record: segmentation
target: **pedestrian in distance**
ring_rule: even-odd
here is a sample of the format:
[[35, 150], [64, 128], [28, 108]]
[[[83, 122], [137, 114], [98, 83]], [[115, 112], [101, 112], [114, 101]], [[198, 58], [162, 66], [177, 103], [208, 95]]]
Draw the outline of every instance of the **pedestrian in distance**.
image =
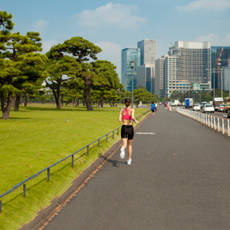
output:
[[151, 107], [152, 115], [154, 116], [155, 111], [156, 107], [155, 103], [153, 102], [152, 101]]
[[155, 103], [155, 112], [157, 112], [157, 103]]
[[127, 146], [127, 141], [128, 143], [128, 157], [127, 164], [130, 165], [131, 165], [132, 158], [131, 160], [132, 152], [132, 143], [134, 135], [133, 122], [138, 123], [138, 122], [135, 118], [134, 113], [134, 109], [132, 109], [130, 108], [131, 102], [130, 98], [126, 98], [125, 101], [125, 109], [121, 109], [120, 111], [119, 118], [119, 122], [123, 122], [122, 128], [121, 130], [122, 146], [120, 150], [120, 156], [123, 160], [125, 157], [125, 150]]

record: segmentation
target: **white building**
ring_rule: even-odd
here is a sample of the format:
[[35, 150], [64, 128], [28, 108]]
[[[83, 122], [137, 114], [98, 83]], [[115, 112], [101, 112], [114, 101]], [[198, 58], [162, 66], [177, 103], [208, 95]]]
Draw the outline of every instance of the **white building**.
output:
[[[183, 93], [186, 91], [194, 89], [198, 90], [203, 87], [207, 90], [211, 90], [211, 49], [210, 42], [193, 42], [177, 41], [174, 45], [170, 47], [168, 52], [169, 56], [165, 58], [165, 97], [170, 97], [173, 91], [178, 91]], [[199, 89], [197, 88], [199, 85]]]

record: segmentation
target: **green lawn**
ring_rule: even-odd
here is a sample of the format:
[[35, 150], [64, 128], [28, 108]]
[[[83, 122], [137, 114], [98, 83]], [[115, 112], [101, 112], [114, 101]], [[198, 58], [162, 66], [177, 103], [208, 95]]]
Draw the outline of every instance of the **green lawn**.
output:
[[[119, 108], [106, 107], [101, 109], [94, 107], [94, 111], [86, 111], [86, 107], [81, 107], [75, 108], [70, 106], [64, 107], [60, 110], [56, 110], [55, 105], [30, 104], [26, 108], [22, 106], [18, 112], [11, 111], [10, 116], [10, 120], [4, 120], [0, 119], [0, 175], [1, 179], [0, 188], [0, 194], [4, 193], [18, 183], [30, 176], [67, 156], [121, 125], [118, 121]], [[17, 229], [24, 223], [28, 222], [36, 216], [36, 212], [42, 208], [48, 206], [53, 198], [62, 194], [71, 184], [73, 180], [80, 172], [86, 168], [109, 148], [109, 147], [121, 137], [116, 135], [114, 140], [110, 136], [108, 144], [104, 139], [99, 149], [96, 144], [90, 147], [90, 156], [87, 156], [86, 149], [76, 154], [75, 159], [74, 168], [71, 167], [71, 159], [66, 160], [55, 167], [51, 168], [51, 179], [48, 183], [46, 171], [35, 179], [26, 183], [27, 189], [27, 195], [24, 199], [22, 187], [19, 188], [12, 193], [2, 198], [3, 203], [2, 212], [0, 215], [0, 229]], [[146, 109], [139, 109], [135, 109], [136, 116], [146, 111]]]

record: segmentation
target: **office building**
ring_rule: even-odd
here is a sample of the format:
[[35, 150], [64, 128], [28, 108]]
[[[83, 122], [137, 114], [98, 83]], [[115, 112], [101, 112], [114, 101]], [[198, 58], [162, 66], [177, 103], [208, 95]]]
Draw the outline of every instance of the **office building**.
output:
[[132, 70], [130, 66], [130, 61], [133, 60], [135, 61], [135, 65], [133, 69], [133, 90], [135, 90], [137, 86], [137, 76], [136, 67], [139, 66], [140, 66], [140, 49], [136, 48], [126, 48], [122, 50], [121, 55], [121, 82], [124, 86], [125, 90], [128, 91], [132, 92]]
[[152, 64], [144, 64], [142, 65], [137, 67], [137, 87], [140, 86], [145, 87], [148, 92], [152, 92], [152, 82], [154, 78], [154, 68]]
[[167, 55], [165, 55], [155, 61], [155, 75], [154, 90], [155, 94], [156, 94], [161, 97], [165, 97], [165, 59]]
[[157, 44], [156, 40], [145, 39], [141, 41], [140, 40], [137, 44], [137, 47], [140, 48], [140, 65], [147, 64], [155, 64], [155, 61], [157, 57]]
[[205, 90], [211, 90], [211, 51], [210, 42], [195, 42], [177, 41], [174, 45], [169, 48], [168, 56], [165, 60], [165, 96], [170, 97], [172, 92], [175, 91], [185, 92], [185, 91], [194, 89], [196, 90], [200, 90], [200, 88], [205, 88]]
[[145, 39], [139, 42], [138, 41], [137, 46], [140, 50], [140, 65], [137, 69], [137, 85], [144, 86], [147, 90], [147, 91], [153, 93], [151, 94], [155, 94], [154, 89], [155, 66], [155, 62], [157, 55], [157, 44], [156, 40]]
[[[212, 88], [220, 88], [221, 76], [221, 72], [220, 70], [218, 75], [218, 73], [217, 60], [220, 57], [219, 63], [220, 63], [220, 69], [225, 67], [229, 65], [227, 64], [230, 63], [230, 46], [211, 46], [211, 60], [212, 78]], [[222, 52], [222, 54], [220, 58], [221, 50]]]

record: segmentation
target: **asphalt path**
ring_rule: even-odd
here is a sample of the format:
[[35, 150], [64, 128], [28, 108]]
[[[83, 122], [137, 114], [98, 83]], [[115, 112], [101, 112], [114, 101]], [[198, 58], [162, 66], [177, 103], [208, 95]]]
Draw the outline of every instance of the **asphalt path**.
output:
[[119, 230], [123, 229], [130, 230], [150, 229], [163, 230], [223, 230], [230, 229], [230, 191], [230, 137], [225, 136], [194, 120], [175, 112], [171, 112], [159, 106], [155, 116], [150, 116], [139, 128], [134, 135], [132, 165], [126, 165], [126, 159], [120, 159], [118, 151], [112, 156], [66, 205], [43, 229], [47, 230], [103, 230]]

